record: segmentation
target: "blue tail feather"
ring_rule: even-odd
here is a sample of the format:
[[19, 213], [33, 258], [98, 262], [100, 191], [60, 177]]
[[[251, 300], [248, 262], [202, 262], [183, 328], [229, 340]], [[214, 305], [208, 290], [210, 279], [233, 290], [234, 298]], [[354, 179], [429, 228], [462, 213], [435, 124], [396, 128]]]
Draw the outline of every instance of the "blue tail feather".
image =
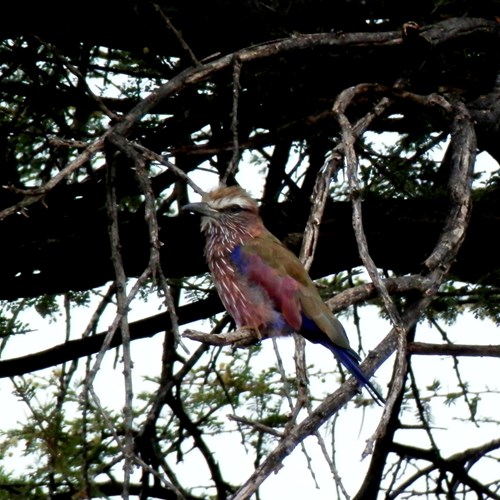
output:
[[319, 343], [331, 350], [337, 359], [356, 379], [361, 387], [364, 387], [377, 404], [381, 406], [385, 403], [385, 399], [364, 374], [359, 366], [360, 358], [354, 350], [335, 345], [316, 325], [312, 320], [308, 318], [303, 313], [302, 318], [303, 320], [300, 334], [313, 343]]
[[385, 400], [378, 390], [373, 385], [362, 371], [358, 364], [357, 355], [354, 351], [351, 352], [345, 349], [336, 346], [328, 345], [328, 346], [342, 365], [355, 377], [361, 387], [365, 387], [367, 391], [377, 404], [381, 406], [385, 404]]

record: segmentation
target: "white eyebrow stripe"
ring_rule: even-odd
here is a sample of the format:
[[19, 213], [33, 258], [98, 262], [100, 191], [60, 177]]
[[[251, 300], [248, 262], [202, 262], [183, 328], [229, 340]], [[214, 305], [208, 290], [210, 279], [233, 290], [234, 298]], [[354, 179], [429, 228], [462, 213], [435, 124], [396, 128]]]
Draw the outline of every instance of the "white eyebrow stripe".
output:
[[238, 205], [242, 207], [250, 207], [251, 201], [246, 198], [242, 196], [235, 196], [235, 197], [212, 200], [209, 200], [208, 203], [209, 206], [214, 209], [220, 209], [234, 205]]

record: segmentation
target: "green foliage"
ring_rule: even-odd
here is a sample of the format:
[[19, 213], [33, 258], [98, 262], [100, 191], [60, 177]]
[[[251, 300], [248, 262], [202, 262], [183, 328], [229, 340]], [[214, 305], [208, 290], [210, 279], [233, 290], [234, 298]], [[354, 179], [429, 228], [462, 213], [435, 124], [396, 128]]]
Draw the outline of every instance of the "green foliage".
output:
[[430, 130], [424, 128], [413, 133], [400, 135], [394, 134], [386, 141], [383, 137], [369, 136], [375, 139], [366, 140], [361, 146], [360, 177], [367, 195], [393, 199], [433, 198], [445, 194], [446, 185], [442, 186], [441, 192], [436, 191], [436, 182], [439, 182], [440, 168], [441, 163], [437, 158], [442, 155], [443, 147], [447, 138], [447, 134], [429, 134]]
[[[75, 380], [69, 384], [64, 381], [67, 373], [58, 369], [46, 377], [17, 377], [13, 380], [15, 395], [26, 407], [29, 418], [14, 428], [0, 431], [0, 468], [0, 498], [23, 499], [40, 498], [49, 492], [45, 479], [50, 478], [50, 494], [95, 490], [99, 477], [114, 477], [113, 462], [120, 452], [111, 433], [111, 428], [121, 429], [121, 415], [106, 407], [106, 419], [99, 410], [82, 395], [82, 380]], [[294, 377], [287, 379], [285, 386], [277, 368], [271, 366], [257, 371], [254, 365], [262, 348], [257, 346], [247, 350], [237, 351], [229, 355], [216, 348], [211, 352], [206, 363], [201, 363], [192, 370], [180, 388], [184, 409], [202, 434], [215, 436], [234, 431], [227, 431], [227, 414], [232, 413], [278, 431], [289, 421], [288, 397], [296, 398]], [[166, 456], [180, 457], [191, 447], [182, 431], [185, 424], [183, 418], [167, 409], [162, 415], [158, 425], [158, 442]], [[275, 439], [264, 433], [257, 440], [251, 427], [240, 426], [239, 431], [246, 442], [253, 447], [257, 456], [268, 451]], [[136, 427], [141, 427], [153, 394], [147, 392], [137, 397], [144, 402], [144, 406], [135, 408]], [[8, 466], [14, 454], [19, 454], [28, 462], [22, 474]], [[150, 378], [150, 382], [158, 383], [158, 379]]]
[[[82, 413], [81, 396], [78, 392], [81, 388], [80, 381], [65, 389], [64, 393], [58, 392], [61, 374], [56, 371], [47, 378], [34, 377], [18, 378], [14, 380], [16, 398], [24, 402], [30, 417], [15, 429], [1, 430], [0, 462], [5, 464], [1, 474], [0, 491], [10, 491], [10, 498], [41, 498], [41, 495], [62, 493], [83, 491], [93, 484], [96, 477], [108, 470], [109, 463], [117, 452], [107, 424], [95, 408], [87, 407]], [[13, 453], [24, 455], [27, 464], [23, 473], [19, 474], [18, 468], [5, 469], [12, 461]], [[120, 426], [120, 416], [108, 411], [107, 418], [110, 424]], [[28, 487], [30, 491], [31, 496], [25, 496]], [[18, 492], [16, 484], [23, 485]], [[44, 400], [40, 399], [40, 394], [44, 394]]]
[[445, 322], [449, 325], [457, 321], [464, 312], [472, 312], [476, 318], [485, 319], [489, 319], [500, 325], [500, 311], [497, 300], [500, 296], [500, 290], [495, 286], [466, 284], [451, 281], [443, 284], [437, 297], [433, 302], [431, 310], [434, 317]]
[[21, 474], [17, 477], [13, 477], [12, 472], [0, 467], [0, 500], [41, 500], [47, 497], [42, 484], [34, 479], [28, 474]]
[[[276, 426], [280, 427], [288, 417], [288, 410], [284, 390], [288, 391], [287, 396], [294, 397], [295, 391], [294, 379], [287, 380], [285, 385], [276, 367], [255, 370], [255, 362], [258, 358], [261, 348], [257, 346], [243, 351], [235, 351], [230, 355], [220, 352], [218, 348], [212, 352], [208, 364], [202, 364], [192, 371], [182, 388], [182, 394], [187, 408], [191, 408], [191, 418], [210, 433], [216, 434], [224, 431], [228, 412], [243, 416], [247, 419], [272, 427]], [[249, 436], [253, 434], [252, 428], [241, 431]], [[259, 442], [260, 447], [264, 444]]]
[[5, 302], [0, 302], [0, 339], [2, 339], [2, 350], [9, 338], [10, 338], [16, 335], [20, 335], [26, 332], [29, 328], [28, 324], [21, 321], [18, 317], [25, 309], [26, 305], [26, 300], [19, 300], [21, 301]]

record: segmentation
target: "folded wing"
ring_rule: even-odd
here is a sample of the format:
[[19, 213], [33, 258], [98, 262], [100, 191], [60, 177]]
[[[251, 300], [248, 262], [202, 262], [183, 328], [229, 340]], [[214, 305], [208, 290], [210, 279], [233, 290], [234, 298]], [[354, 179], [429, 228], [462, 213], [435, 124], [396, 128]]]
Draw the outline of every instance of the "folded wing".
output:
[[307, 272], [296, 256], [285, 247], [270, 233], [266, 231], [261, 235], [248, 241], [233, 252], [232, 258], [238, 269], [250, 282], [263, 288], [290, 327], [313, 343], [319, 343], [330, 349], [336, 357], [355, 377], [361, 385], [366, 387], [377, 403], [384, 402], [383, 398], [359, 368], [358, 364], [360, 359], [356, 352], [350, 348], [348, 338], [342, 325], [324, 303]]

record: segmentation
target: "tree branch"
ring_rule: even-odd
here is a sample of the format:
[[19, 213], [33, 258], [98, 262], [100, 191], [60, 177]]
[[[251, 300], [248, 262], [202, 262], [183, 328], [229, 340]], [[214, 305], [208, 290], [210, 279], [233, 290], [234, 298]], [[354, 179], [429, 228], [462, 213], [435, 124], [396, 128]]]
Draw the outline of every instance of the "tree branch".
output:
[[[119, 331], [114, 330], [111, 338], [107, 341], [108, 332], [102, 332], [90, 337], [69, 341], [54, 347], [28, 355], [0, 361], [0, 378], [11, 377], [33, 372], [69, 361], [98, 353], [105, 342], [106, 348], [112, 348], [121, 345], [121, 336]], [[206, 318], [222, 311], [222, 305], [217, 296], [213, 295], [208, 298], [195, 303], [180, 307], [177, 311], [179, 324], [182, 325]], [[151, 337], [160, 332], [170, 328], [170, 314], [166, 312], [134, 322], [129, 324], [131, 340]]]

